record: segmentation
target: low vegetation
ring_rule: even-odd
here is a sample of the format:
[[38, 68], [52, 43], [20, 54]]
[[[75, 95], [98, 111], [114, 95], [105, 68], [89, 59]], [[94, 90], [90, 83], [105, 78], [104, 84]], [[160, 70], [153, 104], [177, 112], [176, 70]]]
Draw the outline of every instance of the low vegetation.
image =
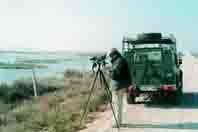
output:
[[27, 59], [29, 60], [25, 60], [17, 61], [21, 63], [26, 63], [35, 64], [42, 63], [49, 64], [53, 64], [61, 62], [60, 60], [56, 59]]
[[47, 64], [45, 65], [50, 64], [55, 64], [65, 62], [70, 61], [73, 59], [65, 58], [55, 58], [53, 59], [27, 59], [17, 60], [16, 63], [27, 64]]
[[[30, 98], [33, 96], [32, 85], [31, 81], [23, 80], [19, 80], [15, 81], [12, 85], [2, 84], [0, 87], [0, 96], [2, 101], [1, 104], [7, 106], [7, 110], [1, 112], [0, 117], [0, 131], [3, 132], [75, 132], [85, 127], [85, 124], [92, 121], [94, 118], [93, 114], [89, 114], [94, 112], [104, 110], [99, 107], [107, 102], [107, 97], [103, 90], [97, 82], [93, 97], [88, 108], [88, 113], [87, 117], [81, 127], [79, 121], [83, 112], [85, 105], [84, 105], [90, 92], [90, 85], [91, 81], [94, 77], [92, 73], [83, 73], [72, 71], [66, 71], [64, 75], [64, 80], [49, 79], [45, 80], [38, 80], [39, 91], [39, 95], [43, 95], [36, 98]], [[16, 104], [17, 101], [17, 105], [15, 107], [11, 107], [5, 104]], [[56, 92], [49, 92], [54, 91]], [[26, 100], [31, 99], [32, 100]]]
[[40, 68], [47, 68], [47, 66], [45, 65], [37, 64], [33, 64], [19, 63], [9, 64], [11, 63], [0, 63], [0, 69], [25, 69]]
[[[15, 80], [12, 84], [2, 83], [0, 85], [0, 100], [4, 102], [4, 103], [8, 103], [10, 104], [19, 102], [26, 99], [31, 99], [31, 98], [34, 94], [33, 86], [33, 82], [31, 78], [25, 78], [27, 79], [20, 78], [22, 79]], [[51, 92], [59, 89], [63, 89], [64, 88], [64, 84], [63, 80], [57, 78], [49, 77], [48, 78], [38, 79], [36, 83], [37, 90], [37, 94], [39, 95], [43, 95], [45, 93]]]

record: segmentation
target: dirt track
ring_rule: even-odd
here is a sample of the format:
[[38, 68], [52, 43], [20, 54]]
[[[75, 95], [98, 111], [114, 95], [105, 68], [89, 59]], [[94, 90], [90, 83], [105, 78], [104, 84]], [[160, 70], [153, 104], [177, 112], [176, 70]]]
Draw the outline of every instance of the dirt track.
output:
[[[183, 76], [184, 84], [184, 94], [180, 105], [175, 106], [165, 105], [158, 105], [146, 104], [148, 105], [141, 104], [129, 105], [125, 104], [126, 111], [124, 115], [124, 120], [122, 128], [121, 127], [120, 132], [192, 132], [190, 131], [197, 132], [198, 130], [198, 81], [197, 77], [198, 73], [198, 60], [193, 57], [187, 54], [183, 59], [183, 64], [182, 68], [184, 72], [184, 78]], [[101, 117], [93, 123], [87, 130], [81, 131], [84, 132], [117, 132], [117, 129], [111, 127], [111, 118], [112, 114], [111, 111], [107, 111], [98, 116]]]

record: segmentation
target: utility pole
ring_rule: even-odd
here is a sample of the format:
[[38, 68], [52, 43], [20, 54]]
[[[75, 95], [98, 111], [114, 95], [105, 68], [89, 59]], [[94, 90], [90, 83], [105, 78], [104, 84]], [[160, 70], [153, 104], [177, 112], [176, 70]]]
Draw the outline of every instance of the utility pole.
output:
[[33, 84], [34, 96], [37, 97], [37, 88], [36, 81], [36, 77], [34, 69], [34, 66], [32, 69], [32, 78]]

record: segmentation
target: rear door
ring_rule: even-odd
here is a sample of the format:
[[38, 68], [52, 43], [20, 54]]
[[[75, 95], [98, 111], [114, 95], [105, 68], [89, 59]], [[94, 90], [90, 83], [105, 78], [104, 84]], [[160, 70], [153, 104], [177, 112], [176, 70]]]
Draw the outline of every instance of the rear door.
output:
[[161, 49], [139, 49], [141, 50], [137, 50], [134, 54], [133, 67], [132, 66], [133, 72], [133, 73], [134, 83], [138, 86], [141, 91], [153, 91], [157, 90], [160, 86], [162, 82], [161, 68], [162, 60], [162, 56]]

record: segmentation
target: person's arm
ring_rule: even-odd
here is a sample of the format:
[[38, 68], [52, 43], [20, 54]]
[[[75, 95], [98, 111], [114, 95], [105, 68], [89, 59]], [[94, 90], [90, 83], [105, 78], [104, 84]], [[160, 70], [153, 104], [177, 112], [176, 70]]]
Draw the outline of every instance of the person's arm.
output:
[[122, 58], [118, 58], [120, 59], [118, 60], [117, 61], [113, 66], [112, 73], [112, 78], [116, 80], [118, 79], [121, 74], [124, 63]]

